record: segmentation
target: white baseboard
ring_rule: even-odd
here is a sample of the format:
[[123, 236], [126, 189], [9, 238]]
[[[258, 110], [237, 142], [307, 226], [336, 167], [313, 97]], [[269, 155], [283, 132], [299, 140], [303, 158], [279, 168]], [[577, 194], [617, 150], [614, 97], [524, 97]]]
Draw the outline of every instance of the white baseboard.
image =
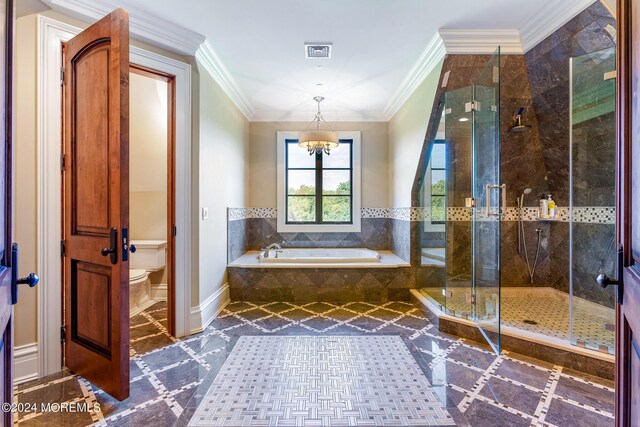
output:
[[37, 379], [39, 377], [38, 368], [38, 343], [25, 344], [27, 345], [16, 346], [14, 349], [14, 384], [16, 385]]
[[151, 287], [151, 291], [150, 295], [152, 300], [157, 301], [167, 301], [167, 288], [168, 290], [167, 284], [152, 284]]
[[207, 327], [219, 314], [230, 301], [229, 283], [225, 284], [202, 303], [199, 306], [191, 308], [191, 334], [199, 333]]

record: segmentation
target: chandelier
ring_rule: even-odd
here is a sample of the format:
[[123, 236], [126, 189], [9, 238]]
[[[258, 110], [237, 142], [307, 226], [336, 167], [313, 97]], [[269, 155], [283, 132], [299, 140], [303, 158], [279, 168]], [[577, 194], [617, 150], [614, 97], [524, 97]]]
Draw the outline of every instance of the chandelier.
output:
[[[339, 146], [338, 135], [327, 123], [322, 116], [320, 109], [320, 104], [325, 98], [321, 96], [317, 96], [312, 99], [318, 103], [318, 110], [315, 117], [304, 131], [300, 132], [298, 145], [308, 151], [309, 155], [326, 153], [328, 156], [331, 149], [335, 149]], [[320, 128], [322, 123], [329, 129], [327, 131]], [[312, 128], [315, 123], [315, 129]]]

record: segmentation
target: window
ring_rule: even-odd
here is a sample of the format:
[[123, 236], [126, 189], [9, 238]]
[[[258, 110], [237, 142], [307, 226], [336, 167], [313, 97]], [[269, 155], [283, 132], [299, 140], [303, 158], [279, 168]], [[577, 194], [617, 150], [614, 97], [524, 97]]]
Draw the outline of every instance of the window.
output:
[[331, 150], [331, 155], [321, 154], [310, 155], [298, 146], [298, 139], [287, 139], [285, 143], [286, 157], [286, 171], [285, 175], [287, 192], [285, 208], [287, 224], [352, 224], [352, 165], [353, 141], [341, 139], [338, 148]]
[[430, 161], [429, 175], [430, 183], [431, 224], [443, 224], [446, 219], [446, 148], [444, 140], [435, 140], [432, 146]]
[[330, 155], [322, 154], [309, 155], [305, 149], [298, 147], [297, 132], [278, 132], [278, 231], [320, 232], [345, 231], [360, 231], [360, 164], [360, 132], [338, 132], [340, 139], [339, 147], [332, 150]]

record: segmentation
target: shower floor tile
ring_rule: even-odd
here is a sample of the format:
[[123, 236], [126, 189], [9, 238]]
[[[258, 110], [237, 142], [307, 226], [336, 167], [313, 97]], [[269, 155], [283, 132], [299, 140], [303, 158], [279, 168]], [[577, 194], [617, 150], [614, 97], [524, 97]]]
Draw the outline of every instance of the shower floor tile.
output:
[[[570, 326], [571, 320], [569, 295], [551, 288], [506, 287], [501, 289], [500, 321], [502, 326], [507, 326], [556, 338], [570, 342]], [[582, 347], [613, 354], [615, 346], [615, 310], [578, 298], [574, 298], [573, 323], [573, 342]], [[471, 292], [470, 288], [457, 287], [446, 289], [452, 292], [452, 296], [442, 297], [441, 289], [427, 288], [421, 290], [422, 294], [436, 301], [443, 311], [446, 303], [446, 313], [459, 317], [471, 318], [471, 306], [467, 297]], [[478, 306], [480, 316], [485, 319], [495, 311], [495, 294], [493, 298], [486, 296], [487, 303]]]

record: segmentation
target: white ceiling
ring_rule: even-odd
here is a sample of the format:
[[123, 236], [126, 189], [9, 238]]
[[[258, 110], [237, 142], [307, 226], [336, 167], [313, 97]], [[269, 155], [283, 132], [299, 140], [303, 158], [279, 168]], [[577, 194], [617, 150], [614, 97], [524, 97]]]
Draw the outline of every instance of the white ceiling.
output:
[[[327, 98], [322, 107], [327, 120], [388, 120], [390, 105], [395, 100], [427, 46], [441, 28], [472, 29], [517, 29], [521, 35], [542, 12], [548, 16], [555, 8], [566, 8], [567, 0], [533, 0], [517, 2], [512, 0], [227, 0], [135, 0], [135, 8], [203, 35], [230, 76], [229, 81], [250, 112], [251, 120], [311, 120], [315, 109], [312, 97], [319, 94]], [[333, 42], [333, 58], [326, 60], [309, 60], [304, 57], [304, 42]], [[125, 2], [114, 0], [110, 2], [128, 7]]]

